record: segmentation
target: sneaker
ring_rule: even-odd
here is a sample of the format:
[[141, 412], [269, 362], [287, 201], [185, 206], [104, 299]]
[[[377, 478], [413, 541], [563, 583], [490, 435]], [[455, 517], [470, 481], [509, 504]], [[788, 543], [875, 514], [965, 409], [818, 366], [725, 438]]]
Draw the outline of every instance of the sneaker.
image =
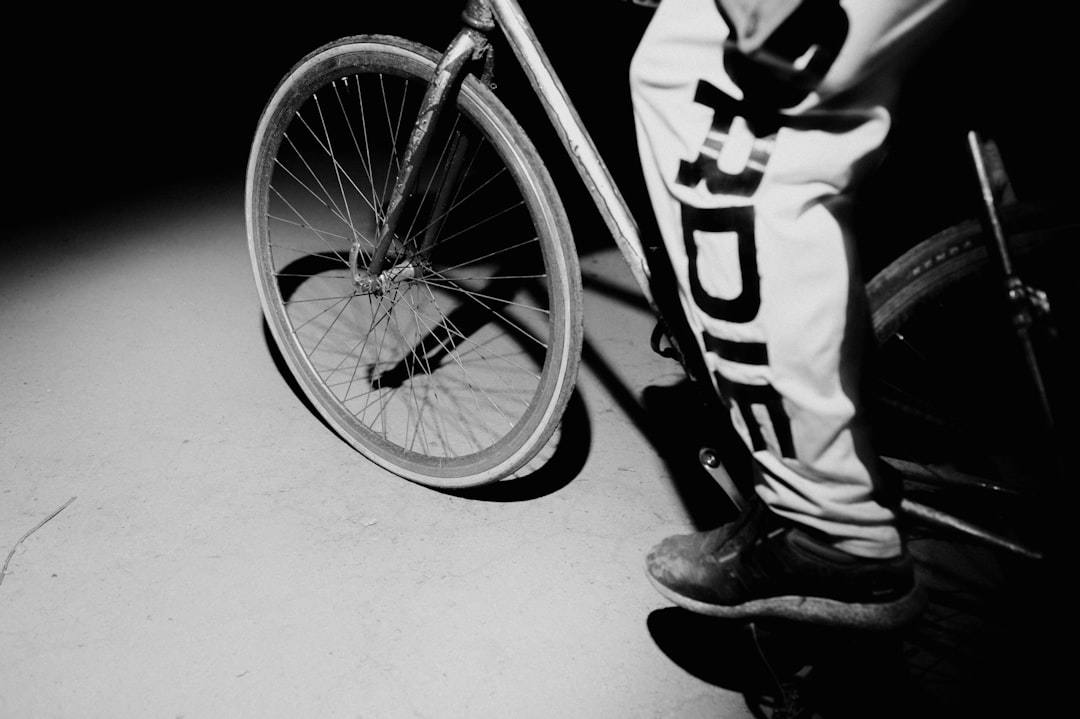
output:
[[671, 537], [658, 544], [647, 557], [647, 575], [657, 589], [672, 602], [695, 613], [724, 618], [780, 618], [833, 626], [872, 629], [894, 629], [915, 620], [925, 605], [925, 593], [916, 581], [913, 561], [906, 552], [897, 558], [877, 559], [858, 557], [838, 550], [807, 529], [777, 516], [758, 501], [734, 522], [711, 531]]

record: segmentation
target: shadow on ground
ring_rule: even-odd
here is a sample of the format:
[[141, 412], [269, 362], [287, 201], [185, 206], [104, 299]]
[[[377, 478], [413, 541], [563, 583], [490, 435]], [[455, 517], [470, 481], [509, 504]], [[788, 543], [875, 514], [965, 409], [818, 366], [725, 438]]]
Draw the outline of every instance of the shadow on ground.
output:
[[1058, 604], [1060, 592], [1037, 566], [975, 546], [921, 536], [913, 541], [921, 580], [928, 589], [929, 604], [918, 622], [896, 633], [855, 633], [784, 622], [751, 624], [696, 615], [676, 607], [654, 611], [647, 619], [648, 630], [657, 646], [676, 665], [701, 680], [718, 687], [743, 694], [755, 715], [775, 719], [853, 719], [857, 717], [941, 719], [962, 716], [995, 717], [1050, 716], [1069, 682], [1066, 666], [1051, 649], [1066, 628]]

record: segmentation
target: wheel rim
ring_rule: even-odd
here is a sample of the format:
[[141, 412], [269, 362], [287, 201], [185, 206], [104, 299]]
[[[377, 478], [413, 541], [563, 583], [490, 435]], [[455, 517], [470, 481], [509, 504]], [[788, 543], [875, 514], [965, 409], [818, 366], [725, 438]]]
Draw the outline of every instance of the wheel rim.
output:
[[[342, 70], [337, 59], [324, 60], [325, 70], [310, 74], [320, 79], [282, 103], [268, 125], [262, 170], [252, 170], [257, 188], [252, 216], [259, 259], [256, 270], [269, 320], [288, 361], [321, 412], [350, 443], [392, 470], [422, 481], [434, 475], [475, 477], [481, 472], [504, 474], [528, 458], [522, 448], [551, 422], [551, 396], [566, 379], [571, 331], [564, 317], [568, 300], [565, 292], [548, 293], [551, 251], [535, 224], [549, 221], [544, 205], [515, 186], [533, 181], [499, 155], [516, 151], [509, 137], [479, 133], [466, 118], [485, 111], [465, 94], [465, 114], [446, 118], [412, 200], [376, 288], [358, 288], [355, 269], [368, 261], [425, 83], [409, 75], [430, 73], [431, 65], [403, 55], [392, 63], [372, 62]], [[452, 156], [461, 186], [440, 194]]]

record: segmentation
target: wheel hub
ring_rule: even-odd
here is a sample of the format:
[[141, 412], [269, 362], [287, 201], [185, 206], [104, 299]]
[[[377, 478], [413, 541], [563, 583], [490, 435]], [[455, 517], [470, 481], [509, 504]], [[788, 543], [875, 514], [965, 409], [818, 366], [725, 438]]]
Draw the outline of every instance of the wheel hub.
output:
[[386, 268], [377, 273], [371, 272], [368, 266], [362, 264], [365, 258], [359, 243], [353, 242], [350, 252], [349, 265], [355, 291], [359, 294], [371, 294], [382, 295], [394, 288], [420, 278], [424, 275], [423, 265], [414, 256], [392, 249], [385, 259]]

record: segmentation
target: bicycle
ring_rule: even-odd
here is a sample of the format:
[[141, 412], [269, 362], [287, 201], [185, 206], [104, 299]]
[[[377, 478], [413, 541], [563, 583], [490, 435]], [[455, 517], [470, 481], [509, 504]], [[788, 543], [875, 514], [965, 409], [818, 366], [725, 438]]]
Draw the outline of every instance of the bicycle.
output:
[[[582, 285], [569, 220], [551, 176], [526, 132], [493, 90], [495, 41], [510, 46], [658, 321], [652, 348], [681, 362], [691, 380], [709, 383], [693, 340], [688, 341], [664, 275], [662, 252], [642, 239], [637, 222], [516, 0], [465, 0], [462, 28], [442, 53], [400, 37], [376, 35], [345, 38], [316, 49], [292, 68], [277, 86], [258, 123], [247, 171], [246, 212], [250, 252], [262, 307], [277, 347], [313, 405], [334, 431], [369, 460], [408, 480], [454, 491], [498, 481], [518, 473], [550, 441], [575, 384], [582, 343]], [[983, 393], [991, 380], [1029, 376], [1028, 356], [1039, 356], [1051, 310], [1047, 295], [1069, 288], [1066, 266], [1075, 253], [1076, 219], [1060, 209], [998, 203], [1007, 186], [992, 146], [973, 131], [968, 137], [986, 217], [954, 226], [918, 243], [868, 282], [878, 349], [873, 409], [885, 461], [912, 490], [902, 504], [906, 515], [1036, 559], [1040, 548], [962, 518], [947, 505], [961, 487], [1015, 500], [1034, 474], [1049, 473], [1047, 439], [1057, 432], [1028, 417], [1053, 418], [1054, 391], [1045, 387], [1064, 368], [1037, 366], [1029, 386], [1009, 386], [988, 405], [980, 394], [932, 374], [930, 356], [962, 369]], [[701, 460], [736, 504], [741, 503], [742, 489], [707, 447]], [[1024, 353], [1015, 357], [997, 348], [1019, 327]], [[981, 311], [989, 302], [1003, 305], [1001, 313]], [[920, 335], [928, 344], [912, 354]], [[934, 499], [918, 502], [927, 488]]]

